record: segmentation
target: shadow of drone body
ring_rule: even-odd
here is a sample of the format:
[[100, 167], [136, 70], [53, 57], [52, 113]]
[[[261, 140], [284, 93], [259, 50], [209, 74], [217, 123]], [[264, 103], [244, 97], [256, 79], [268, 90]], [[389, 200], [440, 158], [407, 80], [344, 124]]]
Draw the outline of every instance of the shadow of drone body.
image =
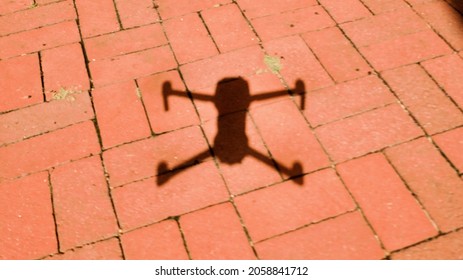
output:
[[459, 36], [463, 36], [463, 0], [447, 0], [448, 4], [455, 9], [455, 13], [452, 13], [454, 22], [459, 26], [453, 31], [455, 35]]
[[[260, 152], [249, 146], [249, 142], [246, 133], [246, 114], [236, 114], [231, 125], [223, 116], [233, 113], [247, 111], [251, 103], [255, 101], [273, 98], [289, 94], [287, 90], [266, 93], [255, 95], [251, 95], [247, 81], [240, 77], [236, 78], [225, 78], [218, 82], [214, 96], [197, 93], [191, 93], [193, 99], [212, 102], [215, 106], [218, 112], [218, 131], [213, 143], [212, 149], [217, 152], [213, 153], [220, 162], [231, 165], [241, 163], [246, 156], [251, 156], [268, 165], [273, 165], [268, 156]], [[206, 150], [174, 167], [169, 168], [166, 162], [161, 162], [158, 166], [157, 174], [163, 174], [163, 176], [157, 176], [157, 183], [159, 187], [164, 184], [174, 176], [166, 172], [177, 170], [187, 167], [187, 163], [203, 161], [211, 155], [210, 150]], [[185, 97], [185, 92], [173, 90], [169, 81], [163, 84], [163, 92], [164, 106], [165, 110], [169, 110], [168, 96], [181, 96]], [[277, 167], [279, 171], [289, 176], [292, 174], [302, 174], [302, 166], [300, 162], [295, 162], [291, 168], [286, 167], [276, 162]], [[304, 83], [299, 79], [292, 91], [299, 93], [304, 92]], [[299, 176], [292, 180], [301, 185], [303, 184], [303, 177]], [[301, 106], [304, 110], [304, 94], [301, 94]]]
[[463, 14], [463, 1], [461, 0], [448, 0], [447, 2], [451, 5], [462, 14]]

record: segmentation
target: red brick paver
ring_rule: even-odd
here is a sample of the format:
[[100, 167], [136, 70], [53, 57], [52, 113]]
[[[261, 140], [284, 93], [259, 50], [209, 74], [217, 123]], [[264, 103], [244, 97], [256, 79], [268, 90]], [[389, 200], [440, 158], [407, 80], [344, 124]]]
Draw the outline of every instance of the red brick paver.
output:
[[134, 27], [148, 24], [158, 22], [159, 18], [158, 14], [153, 12], [154, 8], [153, 2], [149, 0], [117, 0], [115, 1], [121, 23], [124, 28]]
[[437, 231], [420, 206], [383, 156], [379, 154], [373, 154], [362, 158], [358, 159], [339, 165], [338, 169], [344, 181], [361, 208], [364, 212], [365, 216], [371, 224], [373, 228], [378, 234], [386, 249], [391, 251], [399, 249], [436, 235]]
[[43, 77], [44, 81], [45, 92], [48, 100], [53, 99], [55, 95], [60, 93], [60, 91], [65, 90], [76, 91], [76, 92], [88, 90], [89, 88], [89, 81], [84, 59], [82, 52], [82, 48], [80, 44], [72, 44], [44, 51], [41, 53]]
[[263, 17], [252, 20], [252, 24], [261, 38], [266, 41], [277, 38], [304, 32], [326, 28], [335, 24], [321, 6], [315, 6], [306, 8], [280, 13], [265, 17]]
[[84, 40], [88, 58], [91, 61], [114, 57], [147, 49], [157, 47], [166, 44], [167, 41], [163, 33], [162, 26], [158, 24], [149, 25], [100, 36]]
[[135, 260], [150, 259], [169, 260], [188, 259], [188, 255], [184, 245], [180, 230], [176, 222], [172, 220], [168, 220], [157, 224], [135, 230], [122, 235], [121, 239], [124, 250], [124, 254], [127, 259], [137, 259]]
[[22, 55], [67, 44], [74, 43], [79, 41], [79, 31], [75, 21], [67, 21], [56, 24], [47, 26], [40, 28], [12, 34], [7, 36], [0, 37], [0, 59], [5, 59], [11, 57]]
[[460, 27], [461, 21], [460, 14], [447, 3], [442, 1], [435, 1], [432, 2], [414, 5], [414, 9], [440, 34], [451, 46], [457, 50], [463, 49], [463, 32]]
[[231, 204], [228, 203], [215, 206], [209, 208], [185, 215], [180, 218], [180, 223], [185, 235], [186, 244], [193, 259], [255, 259], [254, 254], [237, 215]]
[[300, 186], [295, 183], [290, 181], [253, 192], [237, 197], [235, 200], [244, 222], [247, 226], [252, 239], [257, 242], [298, 228], [308, 224], [341, 214], [354, 209], [355, 205], [339, 179], [332, 170], [323, 170], [304, 177], [304, 185]]
[[424, 62], [423, 61], [423, 66], [426, 70], [437, 82], [456, 103], [461, 109], [463, 106], [463, 97], [461, 93], [463, 86], [461, 79], [463, 75], [463, 59], [461, 56], [453, 55], [448, 55], [450, 56], [445, 56]]
[[460, 109], [456, 107], [446, 95], [426, 73], [422, 68], [417, 65], [412, 65], [384, 72], [383, 71], [382, 75], [391, 88], [397, 95], [403, 103], [417, 120], [427, 133], [432, 134], [450, 129], [463, 124], [463, 117]]
[[460, 259], [463, 224], [463, 9], [456, 1], [444, 0], [107, 0], [8, 0], [0, 5], [0, 259]]
[[371, 111], [322, 126], [315, 130], [321, 142], [335, 161], [342, 161], [363, 155], [364, 154], [382, 149], [388, 146], [408, 141], [423, 134], [421, 130], [415, 125], [413, 121], [399, 105], [394, 104]]
[[13, 111], [0, 115], [0, 146], [16, 142], [51, 131], [77, 123], [92, 119], [94, 116], [90, 97], [87, 92], [82, 92], [69, 95], [62, 99], [54, 100], [50, 102], [42, 103], [19, 110]]
[[303, 35], [305, 41], [318, 58], [322, 64], [336, 81], [340, 82], [361, 77], [371, 73], [371, 69], [365, 60], [364, 60], [338, 28], [329, 28], [318, 31], [310, 32]]
[[117, 260], [122, 259], [122, 254], [118, 240], [115, 238], [107, 240], [77, 248], [73, 250], [66, 251], [64, 254], [59, 254], [55, 255], [46, 259], [57, 260]]
[[373, 13], [378, 14], [385, 12], [391, 11], [402, 8], [407, 7], [407, 3], [403, 0], [362, 0], [362, 1]]
[[[4, 36], [10, 34], [33, 29], [52, 24], [74, 19], [76, 18], [76, 13], [74, 9], [72, 1], [64, 1], [57, 3], [24, 10], [16, 13], [13, 13], [0, 17], [0, 36]], [[53, 14], [53, 17], [48, 15]], [[14, 22], [14, 24], [10, 23]]]
[[453, 130], [448, 131], [439, 135], [434, 136], [433, 139], [444, 153], [458, 170], [461, 173], [463, 173], [463, 154], [459, 152], [463, 147], [463, 128], [458, 128]]
[[316, 126], [334, 121], [395, 102], [396, 100], [390, 91], [377, 76], [369, 76], [367, 77], [358, 79], [335, 85], [335, 86], [313, 91], [307, 95], [304, 113], [311, 125]]
[[30, 55], [24, 56], [0, 61], [0, 74], [2, 78], [0, 81], [0, 87], [2, 94], [0, 97], [0, 111], [2, 112], [11, 110], [42, 102], [43, 100], [39, 59], [35, 53]]
[[74, 160], [86, 157], [100, 152], [100, 148], [93, 123], [89, 121], [87, 121], [45, 134], [6, 146], [0, 147], [0, 155], [3, 163], [0, 167], [0, 179], [14, 178], [22, 175], [47, 169], [66, 162], [70, 160]]
[[2, 238], [0, 242], [0, 259], [24, 259], [39, 258], [58, 251], [53, 217], [52, 202], [47, 171], [34, 174], [24, 178], [9, 182], [4, 182], [0, 184], [0, 196], [1, 202], [0, 221], [2, 225], [0, 232]]
[[196, 155], [207, 149], [207, 144], [200, 130], [194, 126], [157, 137], [134, 142], [108, 150], [103, 153], [104, 162], [108, 173], [110, 182], [113, 187], [118, 186], [149, 177], [153, 176], [158, 174], [157, 167], [162, 161], [172, 168], [173, 166], [193, 164]]
[[392, 259], [403, 260], [443, 260], [456, 259], [461, 260], [463, 257], [463, 246], [462, 242], [463, 238], [463, 233], [460, 229], [460, 231], [441, 236], [436, 239], [418, 245], [404, 250], [392, 255]]
[[164, 26], [171, 45], [180, 64], [182, 64], [217, 55], [218, 51], [199, 15], [197, 14], [190, 14], [180, 17], [171, 19], [165, 22]]
[[287, 234], [263, 242], [256, 245], [256, 249], [259, 256], [263, 259], [320, 259], [324, 260], [333, 259], [381, 259], [384, 255], [381, 249], [371, 230], [358, 212], [354, 212], [340, 216], [334, 219], [330, 220], [291, 232]]
[[80, 28], [83, 37], [91, 37], [107, 33], [113, 32], [119, 30], [119, 25], [117, 15], [113, 1], [111, 0], [92, 1], [86, 0], [76, 0], [75, 3], [79, 16], [80, 24]]
[[[162, 186], [157, 183], [157, 179], [152, 177], [147, 179], [123, 186], [114, 190], [114, 198], [116, 210], [123, 229], [129, 229], [141, 226], [162, 220], [171, 216], [175, 216], [190, 212], [214, 204], [227, 200], [228, 194], [219, 174], [213, 162], [209, 161], [190, 168], [184, 171], [180, 170], [172, 174], [159, 175], [162, 176], [176, 176]], [[202, 176], [197, 176], [197, 170], [201, 170]]]
[[[148, 121], [146, 118], [142, 102], [135, 84], [132, 80], [128, 82], [117, 84], [97, 89], [93, 91], [94, 104], [97, 118], [100, 129], [100, 133], [104, 148], [108, 148], [114, 146], [148, 137], [151, 135]], [[126, 130], [119, 130], [118, 127], [126, 127]], [[120, 114], [121, 111], [127, 112], [127, 115]]]
[[202, 16], [216, 43], [218, 48], [221, 52], [225, 52], [255, 44], [259, 41], [246, 21], [238, 7], [235, 5], [226, 5], [216, 8], [207, 10], [202, 13]]
[[[461, 227], [463, 220], [462, 211], [463, 213], [463, 182], [445, 159], [430, 142], [423, 138], [386, 150], [386, 154], [396, 168], [399, 174], [403, 177], [431, 217], [436, 223], [440, 230], [447, 232]], [[407, 157], [402, 156], [403, 153], [408, 153]], [[427, 174], [423, 177], [421, 174]]]
[[24, 10], [31, 7], [31, 1], [29, 0], [19, 0], [17, 1], [9, 1], [5, 3], [1, 6], [0, 11], [0, 15], [2, 15], [12, 13], [17, 11]]
[[116, 235], [118, 229], [116, 220], [110, 199], [102, 166], [99, 157], [92, 157], [58, 167], [51, 172], [51, 180], [53, 199], [57, 228], [61, 251], [73, 248], [77, 246]]

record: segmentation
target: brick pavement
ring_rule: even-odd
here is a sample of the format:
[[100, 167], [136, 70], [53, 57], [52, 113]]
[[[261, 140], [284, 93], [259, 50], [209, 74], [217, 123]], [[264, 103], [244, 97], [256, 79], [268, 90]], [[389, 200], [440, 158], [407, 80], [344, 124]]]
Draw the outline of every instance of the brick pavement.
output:
[[201, 0], [195, 1], [161, 0], [19, 0], [0, 4], [0, 259], [463, 259], [463, 10], [458, 0]]

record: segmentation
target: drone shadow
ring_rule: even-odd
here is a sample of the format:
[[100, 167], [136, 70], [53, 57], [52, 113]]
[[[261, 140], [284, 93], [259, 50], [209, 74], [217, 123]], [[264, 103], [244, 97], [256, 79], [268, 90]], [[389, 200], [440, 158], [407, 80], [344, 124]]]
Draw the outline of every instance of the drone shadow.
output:
[[454, 13], [454, 17], [455, 21], [459, 23], [462, 29], [461, 30], [460, 35], [462, 35], [463, 37], [463, 1], [461, 0], [447, 0], [447, 1], [451, 7], [452, 6], [456, 11], [456, 13]]
[[[277, 91], [253, 95], [250, 94], [249, 86], [247, 81], [240, 77], [223, 79], [217, 83], [215, 94], [213, 96], [199, 93], [190, 93], [194, 100], [208, 101], [214, 104], [218, 112], [217, 129], [217, 133], [212, 144], [212, 150], [207, 149], [199, 153], [193, 157], [176, 166], [170, 166], [164, 161], [160, 163], [157, 168], [157, 183], [159, 187], [164, 184], [177, 174], [188, 167], [192, 163], [198, 163], [213, 155], [219, 162], [231, 165], [241, 163], [245, 157], [250, 156], [265, 164], [275, 167], [282, 173], [290, 177], [296, 174], [303, 174], [302, 164], [296, 160], [290, 168], [276, 162], [269, 161], [269, 156], [264, 154], [250, 146], [246, 132], [246, 114], [236, 114], [231, 124], [229, 118], [222, 118], [225, 116], [233, 113], [242, 112], [246, 112], [253, 101], [276, 98], [288, 94], [288, 90]], [[162, 91], [165, 111], [169, 110], [169, 96], [176, 96], [186, 97], [185, 91], [178, 91], [172, 88], [170, 82], [164, 82]], [[300, 93], [304, 92], [304, 83], [299, 79], [290, 91]], [[303, 184], [303, 176], [293, 178], [293, 181], [301, 185]], [[304, 94], [301, 94], [301, 108], [304, 109]]]
[[[447, 2], [457, 10], [461, 13], [459, 14], [463, 14], [463, 1], [459, 0], [448, 0]], [[463, 24], [463, 17], [460, 17], [460, 19], [462, 22]]]

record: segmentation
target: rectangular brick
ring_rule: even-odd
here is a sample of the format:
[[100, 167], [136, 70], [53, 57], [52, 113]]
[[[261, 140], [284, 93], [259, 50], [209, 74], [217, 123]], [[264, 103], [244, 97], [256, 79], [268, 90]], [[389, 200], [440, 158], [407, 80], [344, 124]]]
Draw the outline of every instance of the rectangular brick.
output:
[[60, 242], [60, 252], [69, 249], [116, 235], [118, 231], [117, 221], [113, 210], [105, 177], [101, 162], [99, 157], [91, 157], [58, 167], [51, 172], [51, 181], [53, 193], [53, 200], [58, 234]]
[[243, 16], [239, 8], [235, 4], [231, 4], [207, 10], [201, 13], [206, 25], [219, 49], [222, 52], [226, 52], [258, 43], [258, 40], [245, 18]]
[[42, 102], [43, 98], [40, 65], [38, 55], [34, 54], [0, 61], [0, 76], [2, 77], [0, 80], [0, 112], [8, 111], [34, 104]]
[[317, 222], [353, 210], [356, 206], [340, 180], [332, 169], [327, 169], [303, 177], [304, 181], [304, 185], [299, 185], [294, 182], [289, 181], [235, 197], [235, 203], [245, 225], [254, 243], [266, 239], [291, 231], [309, 224]]
[[279, 61], [280, 67], [279, 73], [282, 75], [288, 85], [294, 85], [297, 80], [302, 80], [304, 84], [306, 91], [312, 90], [332, 85], [333, 83], [331, 78], [305, 43], [299, 36], [293, 36], [271, 41], [263, 45], [272, 59]]
[[72, 1], [64, 1], [58, 3], [44, 6], [40, 6], [4, 16], [0, 17], [0, 36], [4, 36], [10, 34], [33, 29], [66, 21], [75, 19], [76, 15]]
[[321, 29], [335, 25], [335, 23], [320, 5], [286, 12], [264, 17], [253, 19], [251, 22], [257, 33], [263, 41], [268, 41], [272, 39], [283, 37], [300, 33]]
[[437, 34], [430, 30], [408, 35], [391, 40], [361, 48], [360, 51], [372, 65], [376, 70], [380, 71], [395, 68], [401, 66], [418, 62], [453, 52], [450, 48]]
[[76, 44], [68, 45], [48, 50], [43, 51], [41, 59], [45, 91], [47, 99], [50, 100], [54, 98], [54, 95], [59, 94], [61, 90], [80, 91], [87, 91], [90, 87], [89, 78], [87, 72], [86, 65], [83, 54], [81, 45], [77, 43]]
[[304, 34], [302, 37], [323, 65], [334, 79], [339, 82], [353, 79], [365, 76], [371, 73], [372, 69], [337, 27], [334, 27]]
[[111, 186], [114, 187], [122, 185], [138, 180], [157, 175], [157, 169], [161, 162], [165, 162], [170, 167], [181, 165], [193, 164], [196, 155], [208, 150], [207, 144], [199, 128], [192, 127], [161, 135], [157, 137], [128, 144], [106, 151], [103, 155], [106, 168], [109, 174]]
[[192, 259], [211, 260], [217, 259], [226, 260], [251, 260], [256, 258], [247, 238], [240, 220], [234, 208], [230, 203], [218, 205], [192, 213], [182, 216], [179, 221], [185, 236], [186, 245], [188, 248]]
[[228, 77], [247, 77], [263, 71], [268, 68], [267, 67], [264, 62], [264, 54], [258, 46], [249, 47], [230, 52], [192, 63], [187, 64], [180, 67], [181, 72], [189, 90], [196, 91], [209, 87], [215, 86], [221, 79]]
[[216, 55], [218, 51], [207, 30], [198, 14], [193, 14], [193, 13], [181, 17], [169, 19], [163, 23], [167, 36], [177, 59], [181, 65], [183, 64], [202, 59]]
[[418, 121], [428, 134], [435, 134], [463, 124], [463, 116], [461, 112], [432, 80], [420, 66], [416, 65], [412, 65], [384, 72], [383, 71], [382, 76], [398, 96], [402, 102]]
[[0, 237], [0, 259], [5, 260], [24, 259], [37, 259], [58, 251], [53, 215], [53, 211], [47, 172], [42, 172], [25, 177], [14, 181], [0, 182], [0, 225]]
[[407, 7], [407, 8], [395, 10], [372, 17], [365, 18], [365, 19], [343, 24], [341, 26], [349, 38], [354, 42], [357, 47], [362, 47], [371, 45], [394, 39], [406, 35], [429, 29], [426, 22], [415, 13], [412, 9]]
[[390, 11], [397, 10], [403, 8], [408, 8], [407, 3], [403, 0], [362, 0], [362, 1], [373, 13], [378, 14]]
[[306, 94], [306, 105], [304, 113], [312, 126], [317, 126], [334, 121], [359, 113], [395, 102], [397, 100], [384, 83], [376, 76], [366, 76], [368, 77], [350, 81], [315, 91]]
[[122, 235], [121, 240], [125, 258], [131, 260], [188, 260], [188, 255], [184, 246], [184, 242], [177, 224], [174, 220], [168, 220], [157, 224], [131, 231]]
[[434, 135], [433, 139], [446, 156], [453, 164], [458, 169], [460, 173], [463, 173], [463, 153], [461, 153], [463, 146], [463, 128], [460, 127], [456, 129], [448, 131], [438, 135]]
[[[152, 128], [155, 133], [160, 133], [194, 125], [199, 125], [200, 122], [192, 102], [188, 95], [184, 84], [178, 72], [176, 71], [170, 71], [138, 79], [139, 91], [143, 99], [144, 106]], [[164, 97], [163, 92], [163, 85], [168, 82], [171, 85], [172, 89], [184, 93], [181, 95], [168, 95], [168, 97]], [[164, 106], [164, 100], [168, 103], [167, 111]]]
[[89, 63], [90, 69], [95, 86], [99, 87], [105, 85], [129, 80], [168, 70], [175, 68], [177, 64], [169, 47], [166, 46], [156, 48], [116, 57], [109, 60], [103, 60], [93, 61]]
[[414, 8], [444, 39], [449, 42], [451, 46], [457, 50], [463, 50], [463, 32], [461, 28], [462, 19], [461, 14], [456, 11], [450, 6], [444, 2], [436, 1], [415, 6]]
[[[218, 159], [221, 172], [227, 184], [229, 191], [233, 194], [237, 194], [245, 192], [281, 181], [282, 179], [276, 168], [270, 158], [269, 154], [250, 117], [244, 112], [236, 112], [238, 113], [229, 114], [207, 122], [203, 126], [204, 131], [208, 139], [209, 143], [213, 143], [213, 150], [215, 155]], [[246, 139], [240, 137], [244, 132]], [[240, 158], [241, 152], [244, 158]], [[231, 134], [223, 137], [224, 134]]]
[[73, 43], [80, 41], [79, 31], [75, 22], [76, 21], [67, 21], [61, 23], [27, 31], [13, 34], [4, 37], [0, 37], [0, 59], [5, 59], [10, 57], [17, 56], [63, 45]]
[[3, 15], [27, 9], [32, 7], [34, 1], [30, 0], [12, 0], [1, 4], [0, 9], [0, 15]]
[[346, 0], [342, 1], [334, 0], [321, 0], [320, 2], [328, 11], [337, 23], [341, 23], [349, 21], [352, 21], [367, 17], [371, 15], [368, 9], [364, 6], [362, 2], [358, 0]]
[[286, 11], [300, 9], [305, 8], [311, 6], [317, 5], [317, 0], [238, 0], [236, 1], [246, 14], [246, 16], [250, 18], [254, 18], [261, 17], [269, 15], [276, 14]]
[[287, 170], [284, 174], [285, 178], [309, 172], [328, 166], [329, 162], [327, 157], [308, 125], [294, 103], [290, 100], [259, 107], [250, 112], [264, 141], [281, 170]]
[[459, 260], [463, 259], [463, 231], [459, 230], [439, 237], [435, 239], [404, 250], [396, 253], [392, 254], [391, 259], [396, 260]]
[[177, 216], [186, 213], [228, 200], [228, 193], [215, 165], [211, 160], [170, 174], [162, 175], [163, 176], [172, 176], [171, 180], [165, 185], [161, 187], [156, 182], [156, 178], [153, 177], [117, 188], [113, 190], [113, 197], [117, 215], [123, 229], [130, 229], [138, 227], [162, 220], [173, 216]]
[[373, 154], [348, 162], [337, 166], [337, 169], [350, 192], [354, 197], [365, 216], [373, 228], [388, 251], [394, 251], [429, 238], [438, 234], [433, 225], [410, 192], [390, 165], [382, 154]]
[[54, 101], [40, 104], [12, 112], [0, 115], [0, 146], [23, 140], [24, 139], [61, 128], [90, 119], [94, 117], [91, 101], [88, 92], [72, 95], [67, 99]]
[[143, 105], [135, 84], [132, 80], [128, 82], [115, 84], [93, 90], [92, 95], [101, 136], [104, 148], [108, 148], [114, 146], [148, 137], [151, 135], [149, 124], [144, 111]]
[[232, 2], [231, 0], [198, 0], [194, 1], [186, 0], [157, 0], [156, 2], [158, 10], [163, 20], [179, 16], [204, 10]]
[[75, 3], [79, 17], [79, 23], [83, 38], [91, 37], [107, 33], [118, 31], [120, 28], [118, 21], [118, 19], [113, 0], [101, 0], [97, 1], [89, 0], [75, 0]]
[[372, 152], [379, 150], [388, 146], [400, 143], [417, 137], [423, 134], [421, 130], [398, 104], [395, 104], [371, 111], [342, 120], [319, 127], [315, 131], [320, 141], [334, 161], [340, 162]]
[[148, 24], [160, 21], [159, 20], [159, 17], [153, 5], [154, 2], [150, 0], [116, 0], [116, 4], [121, 23], [124, 28], [129, 28]]
[[100, 36], [87, 39], [84, 40], [88, 59], [91, 61], [114, 57], [151, 48], [167, 44], [167, 40], [160, 24], [154, 24], [146, 26], [140, 27]]
[[6, 146], [0, 148], [0, 157], [3, 163], [0, 167], [0, 178], [12, 178], [34, 172], [44, 170], [68, 161], [82, 158], [94, 154], [101, 152], [93, 122], [88, 121], [45, 134], [20, 142]]
[[462, 227], [463, 223], [463, 182], [456, 172], [446, 161], [439, 152], [427, 139], [422, 138], [417, 140], [386, 150], [386, 154], [400, 175], [405, 180], [441, 231], [446, 232]]
[[461, 82], [463, 78], [463, 57], [454, 54], [452, 55], [446, 56], [427, 61], [422, 64], [426, 70], [458, 105], [459, 107], [463, 109], [463, 95], [461, 94], [463, 91], [463, 83]]
[[380, 259], [384, 257], [384, 253], [369, 226], [358, 212], [354, 212], [304, 228], [262, 242], [255, 245], [257, 253], [260, 259], [289, 260], [310, 260], [355, 260]]
[[91, 244], [68, 251], [63, 254], [56, 254], [48, 259], [55, 260], [123, 260], [121, 249], [117, 238], [113, 238], [106, 240], [100, 242]]

